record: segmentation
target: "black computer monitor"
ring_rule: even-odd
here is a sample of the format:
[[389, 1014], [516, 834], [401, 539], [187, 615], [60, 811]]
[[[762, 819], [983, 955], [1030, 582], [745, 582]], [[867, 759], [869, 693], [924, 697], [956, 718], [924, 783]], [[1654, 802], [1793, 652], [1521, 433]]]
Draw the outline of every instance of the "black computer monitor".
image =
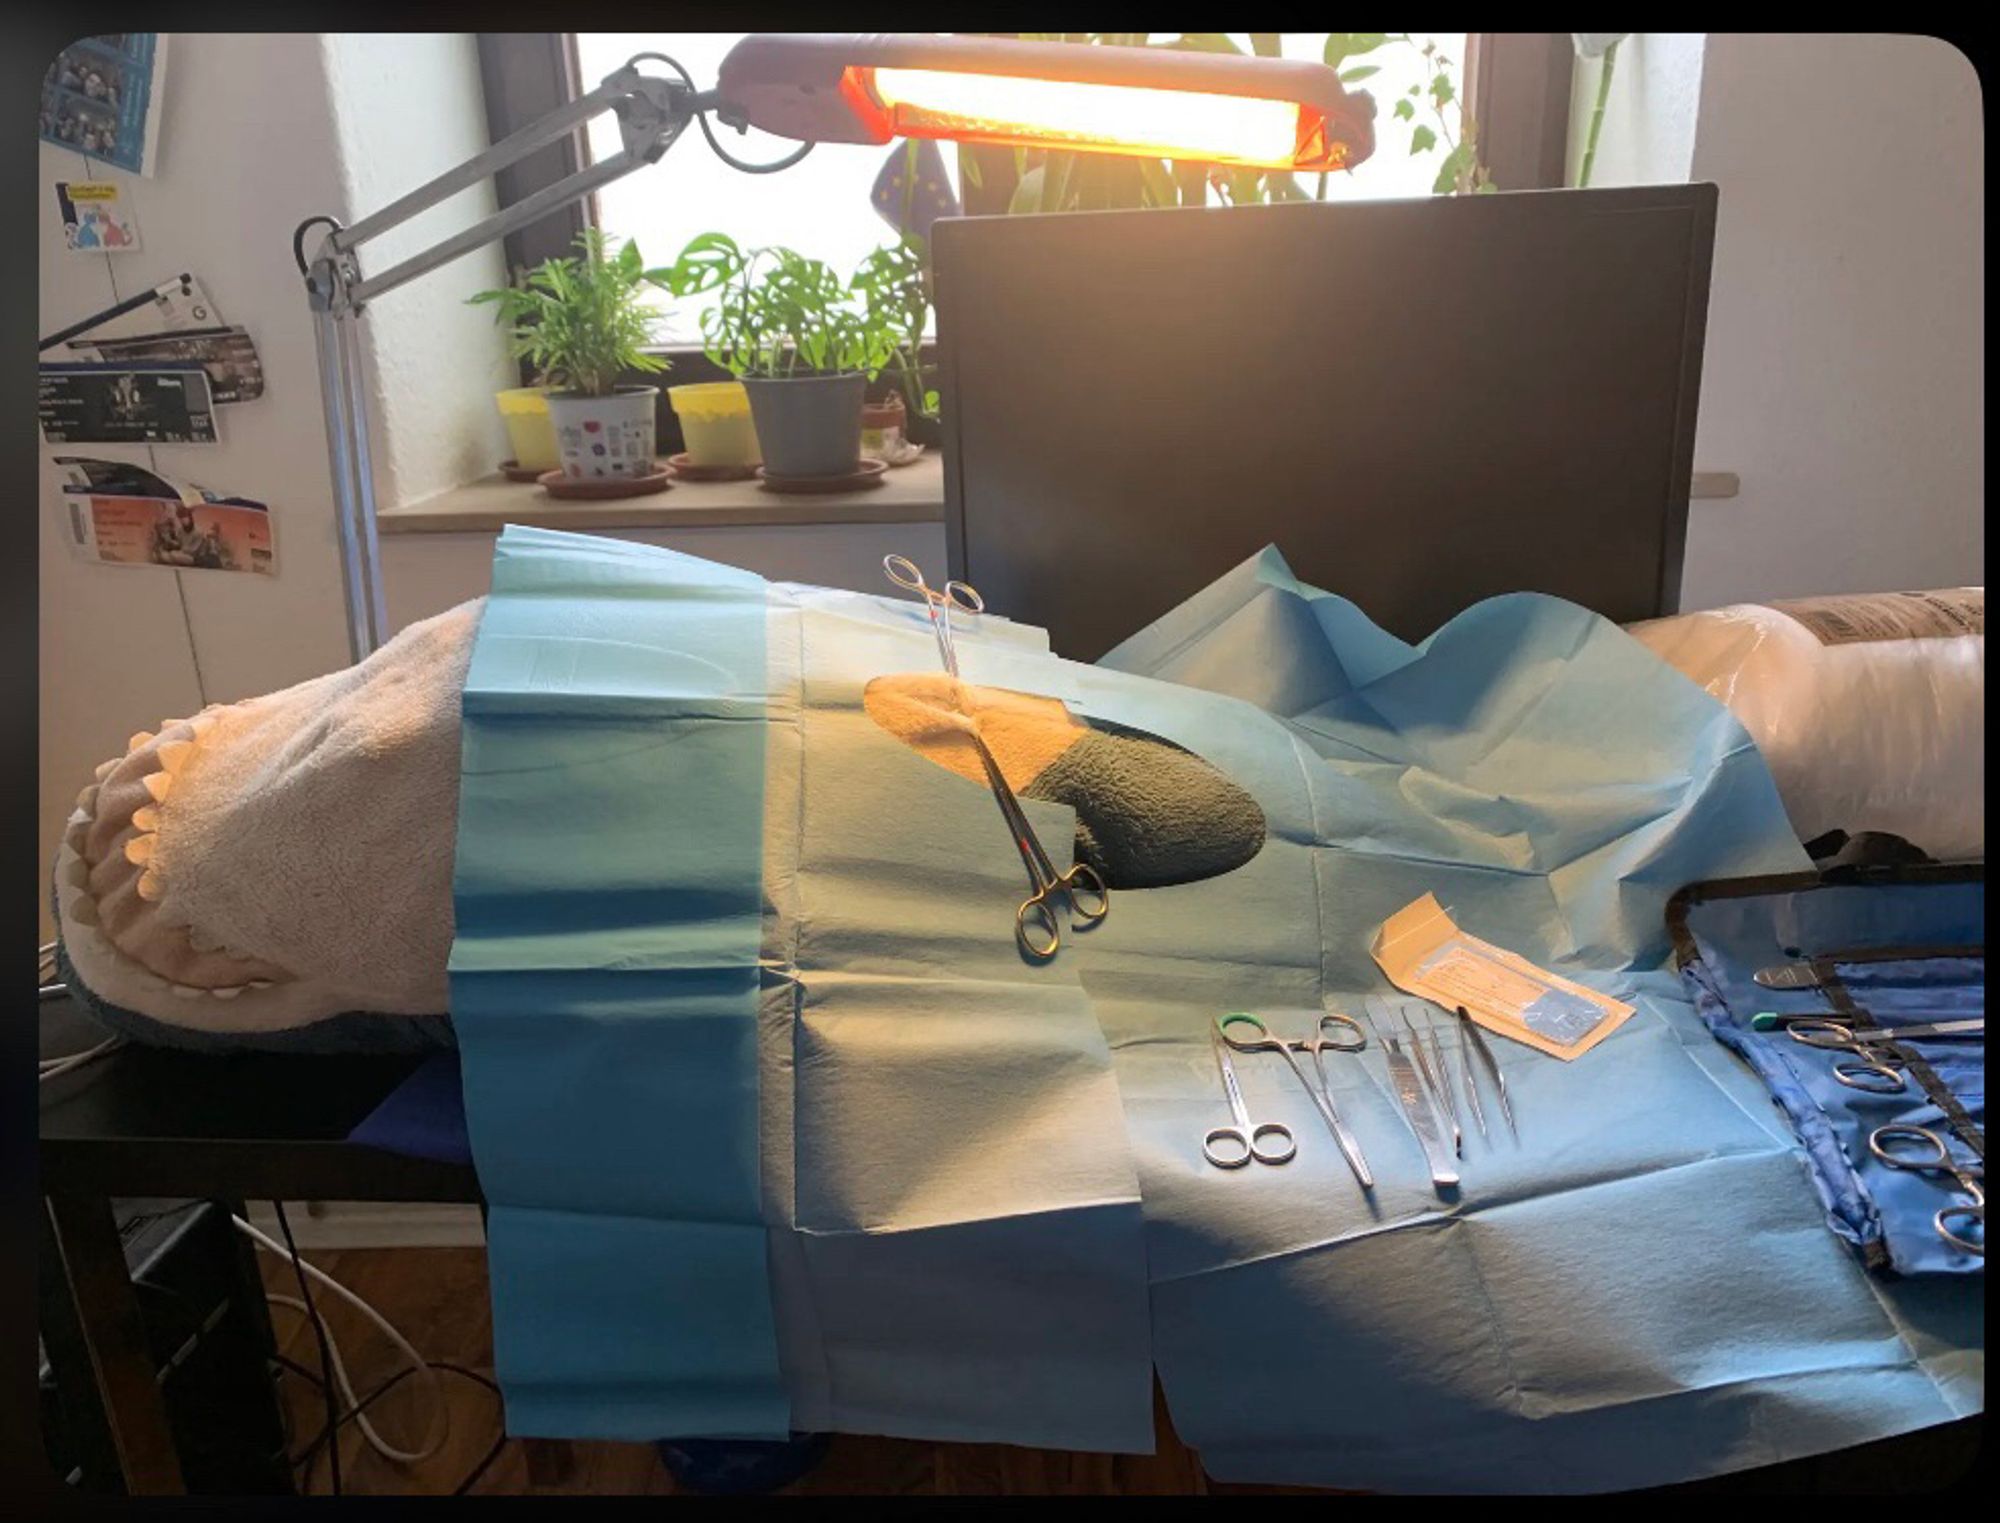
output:
[[1710, 184], [1609, 190], [1563, 190], [1395, 201], [957, 219], [938, 222], [934, 237], [950, 566], [1000, 613], [1048, 628], [1058, 654], [1089, 661], [1269, 542], [1277, 544], [1301, 579], [1349, 597], [1384, 628], [1415, 641], [1482, 597], [1526, 588], [1557, 594], [1621, 622], [1675, 611], [1678, 601], [1716, 202]]

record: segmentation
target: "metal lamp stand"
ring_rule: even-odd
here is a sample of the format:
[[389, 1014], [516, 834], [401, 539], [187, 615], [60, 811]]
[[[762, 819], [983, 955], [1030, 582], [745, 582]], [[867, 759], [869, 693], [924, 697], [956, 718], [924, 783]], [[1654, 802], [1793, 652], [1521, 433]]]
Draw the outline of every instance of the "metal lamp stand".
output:
[[[717, 98], [678, 81], [641, 74], [633, 60], [610, 75], [596, 88], [348, 228], [329, 218], [312, 219], [332, 225], [306, 271], [338, 523], [351, 658], [360, 662], [379, 647], [388, 634], [380, 566], [366, 396], [357, 324], [368, 302], [546, 215], [661, 157], [699, 112], [721, 104]], [[607, 109], [617, 114], [622, 149], [372, 277], [363, 277], [357, 256], [360, 246], [563, 136]]]

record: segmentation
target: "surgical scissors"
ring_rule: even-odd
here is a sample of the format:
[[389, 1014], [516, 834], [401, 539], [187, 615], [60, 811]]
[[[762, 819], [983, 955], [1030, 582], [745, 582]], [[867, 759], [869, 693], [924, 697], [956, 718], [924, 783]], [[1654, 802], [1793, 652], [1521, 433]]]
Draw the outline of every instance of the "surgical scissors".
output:
[[[1362, 1188], [1373, 1189], [1372, 1175], [1356, 1138], [1345, 1124], [1334, 1105], [1323, 1061], [1324, 1051], [1348, 1053], [1362, 1051], [1367, 1039], [1359, 1024], [1350, 1017], [1331, 1012], [1322, 1015], [1313, 1031], [1304, 1039], [1288, 1040], [1274, 1035], [1259, 1016], [1245, 1012], [1232, 1012], [1217, 1019], [1217, 1032], [1229, 1047], [1241, 1052], [1276, 1051], [1283, 1056], [1321, 1114]], [[1320, 1080], [1316, 1086], [1292, 1057], [1293, 1052], [1310, 1052]], [[1230, 1032], [1231, 1025], [1248, 1027], [1256, 1033], [1255, 1038], [1240, 1038]]]
[[975, 589], [962, 581], [948, 579], [941, 592], [932, 589], [915, 563], [898, 554], [889, 554], [882, 560], [885, 571], [892, 583], [916, 593], [924, 600], [945, 670], [955, 679], [960, 675], [951, 628], [951, 612], [955, 608], [964, 613], [977, 614], [984, 612], [983, 599]]
[[[1291, 1129], [1282, 1122], [1252, 1123], [1229, 1058], [1225, 1039], [1219, 1028], [1211, 1032], [1212, 1043], [1235, 1124], [1210, 1129], [1204, 1136], [1202, 1147], [1204, 1158], [1214, 1167], [1228, 1169], [1244, 1167], [1252, 1161], [1273, 1166], [1288, 1163], [1296, 1155], [1296, 1143]], [[1241, 1154], [1218, 1152], [1215, 1145], [1218, 1140], [1225, 1140], [1241, 1148]], [[1283, 1151], [1259, 1146], [1266, 1136], [1276, 1137], [1283, 1142]]]
[[1896, 1065], [1902, 1060], [1894, 1050], [1878, 1051], [1878, 1044], [1888, 1044], [1904, 1039], [1983, 1035], [1983, 1018], [1917, 1025], [1860, 1029], [1832, 1020], [1795, 1021], [1785, 1029], [1792, 1040], [1815, 1048], [1850, 1054], [1831, 1068], [1836, 1081], [1849, 1088], [1877, 1094], [1900, 1093], [1907, 1085]]
[[[1873, 1129], [1867, 1141], [1871, 1153], [1887, 1167], [1919, 1173], [1949, 1175], [1960, 1191], [1970, 1197], [1969, 1205], [1944, 1207], [1934, 1215], [1934, 1227], [1942, 1239], [1966, 1252], [1983, 1257], [1983, 1225], [1984, 1217], [1983, 1164], [1962, 1165], [1952, 1158], [1943, 1137], [1926, 1127], [1898, 1122]], [[1948, 1223], [1960, 1219], [1977, 1224], [1980, 1237], [1978, 1241], [1954, 1231]], [[1918, 1153], [1898, 1152], [1893, 1145], [1898, 1142], [1919, 1144], [1924, 1150]]]

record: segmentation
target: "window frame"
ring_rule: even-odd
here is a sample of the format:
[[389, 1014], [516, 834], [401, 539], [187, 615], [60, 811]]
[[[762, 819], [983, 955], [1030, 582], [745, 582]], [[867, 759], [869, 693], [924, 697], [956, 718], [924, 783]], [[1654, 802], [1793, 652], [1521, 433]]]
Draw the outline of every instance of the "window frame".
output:
[[[1524, 33], [1468, 33], [1462, 78], [1466, 110], [1478, 124], [1483, 156], [1497, 185], [1507, 190], [1558, 188], [1565, 184], [1568, 123], [1574, 55], [1570, 34]], [[476, 36], [489, 131], [495, 142], [576, 98], [584, 89], [574, 33], [480, 33]], [[508, 235], [503, 245], [510, 272], [568, 253], [582, 228], [599, 223], [596, 193]], [[573, 173], [589, 162], [585, 131], [581, 127], [495, 176], [497, 202], [504, 208]], [[697, 345], [669, 344], [656, 351], [672, 360], [672, 385], [729, 378]], [[661, 452], [683, 446], [677, 418], [666, 404], [663, 386], [658, 415]], [[967, 213], [1003, 212], [1004, 207], [974, 204], [984, 198], [968, 188]], [[870, 388], [871, 397], [888, 395], [894, 384], [886, 375]], [[926, 442], [924, 420], [912, 419], [912, 435]], [[653, 385], [659, 378], [635, 372], [627, 380]]]

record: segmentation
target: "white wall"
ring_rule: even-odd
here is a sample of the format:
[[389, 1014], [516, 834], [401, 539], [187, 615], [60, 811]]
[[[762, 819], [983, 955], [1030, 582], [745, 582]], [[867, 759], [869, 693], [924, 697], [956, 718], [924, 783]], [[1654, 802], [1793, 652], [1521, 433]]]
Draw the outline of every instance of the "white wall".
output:
[[[44, 445], [40, 498], [40, 861], [51, 861], [63, 818], [97, 762], [121, 751], [129, 734], [216, 702], [243, 699], [343, 665], [348, 661], [338, 553], [311, 326], [289, 242], [293, 226], [315, 212], [351, 219], [456, 162], [484, 141], [484, 117], [470, 37], [199, 33], [169, 37], [157, 173], [142, 179], [42, 144], [37, 188], [40, 331], [51, 331], [186, 269], [201, 279], [226, 320], [246, 326], [262, 357], [267, 390], [261, 399], [218, 409], [220, 444], [140, 447]], [[400, 360], [376, 378], [378, 479], [384, 504], [412, 500], [491, 469], [505, 449], [489, 393], [505, 369], [500, 339], [481, 310], [463, 308], [463, 295], [496, 279], [498, 255], [464, 260], [385, 300], [367, 319]], [[94, 566], [73, 559], [59, 530], [56, 454], [84, 454], [149, 462], [159, 471], [271, 504], [278, 552], [277, 576]], [[142, 250], [112, 255], [65, 251], [51, 181], [106, 178], [121, 184], [139, 223]], [[103, 331], [142, 331], [152, 326], [147, 312]], [[477, 216], [474, 195], [444, 215]]]
[[[1691, 504], [1682, 607], [1825, 593], [1983, 583], [1984, 392], [1983, 387], [1983, 104], [1976, 74], [1962, 54], [1936, 39], [1882, 34], [1637, 34], [1621, 45], [1592, 185], [1714, 181], [1720, 194], [1695, 465], [1738, 474], [1739, 496]], [[1572, 111], [1572, 179], [1595, 93], [1598, 64], [1579, 65]]]
[[1692, 175], [1722, 187], [1696, 455], [1701, 465], [1741, 475], [1739, 498], [1694, 504], [1687, 549], [1684, 606], [1701, 607], [1754, 598], [1983, 583], [1984, 124], [1980, 86], [1970, 62], [1947, 43], [1911, 35], [1709, 36]]

